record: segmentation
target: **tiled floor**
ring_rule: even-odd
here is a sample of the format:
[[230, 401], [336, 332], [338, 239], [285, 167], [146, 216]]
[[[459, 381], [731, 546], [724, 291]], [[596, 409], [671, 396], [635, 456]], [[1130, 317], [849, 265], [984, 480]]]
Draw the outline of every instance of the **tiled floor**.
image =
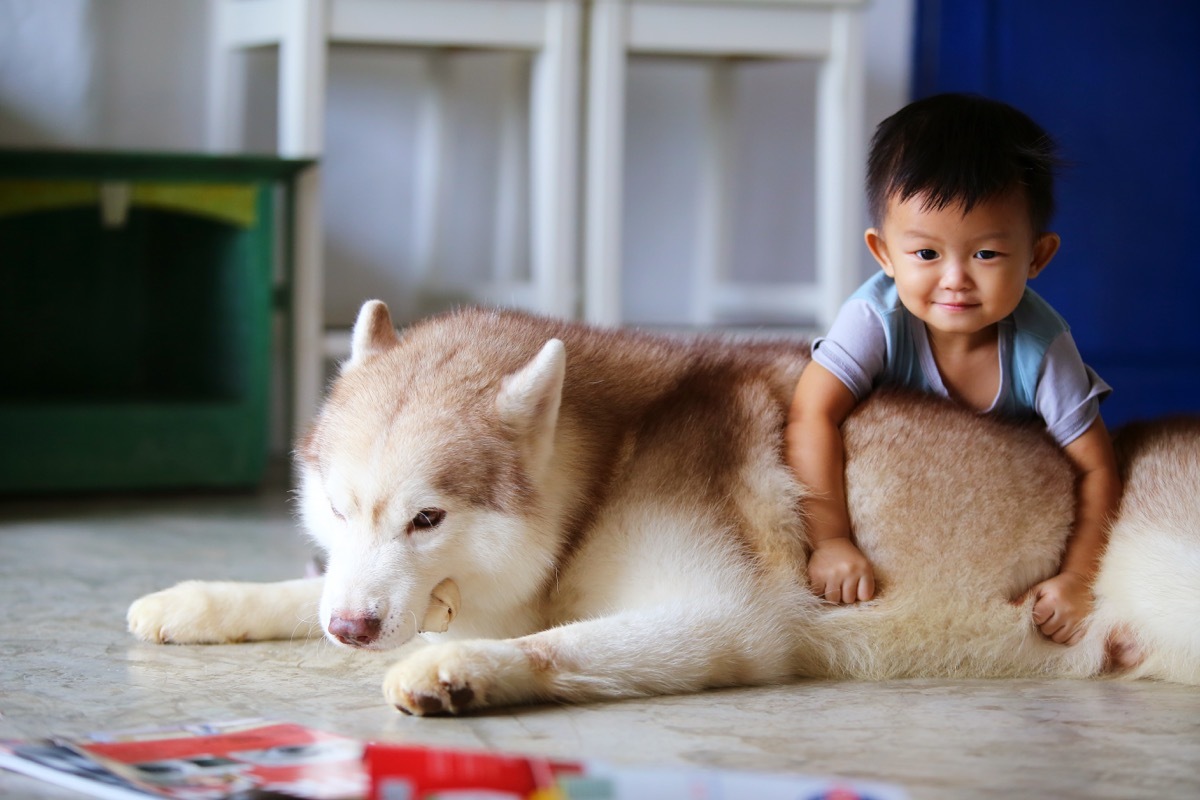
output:
[[[294, 528], [282, 487], [253, 494], [0, 503], [0, 737], [27, 737], [193, 720], [262, 716], [304, 723], [358, 737], [608, 760], [628, 764], [701, 765], [854, 777], [900, 784], [915, 798], [1004, 797], [1200, 797], [1200, 688], [1150, 683], [1046, 681], [908, 681], [881, 683], [800, 682], [792, 685], [577, 707], [535, 707], [498, 711], [460, 719], [404, 717], [384, 704], [378, 687], [386, 664], [395, 657], [345, 652], [321, 640], [209, 647], [154, 646], [134, 641], [124, 630], [124, 610], [135, 597], [185, 578], [280, 579], [301, 575], [310, 551]], [[0, 772], [0, 796], [26, 798], [75, 796], [14, 775]]]

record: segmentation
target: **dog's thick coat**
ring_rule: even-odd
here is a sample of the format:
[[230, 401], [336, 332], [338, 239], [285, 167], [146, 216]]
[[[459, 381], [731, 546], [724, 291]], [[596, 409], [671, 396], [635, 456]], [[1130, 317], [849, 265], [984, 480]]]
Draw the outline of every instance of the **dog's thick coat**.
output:
[[707, 687], [775, 682], [799, 676], [870, 678], [913, 676], [1095, 676], [1104, 673], [1106, 642], [1114, 632], [1141, 657], [1127, 675], [1200, 683], [1200, 589], [1200, 421], [1162, 422], [1133, 432], [1119, 447], [1127, 490], [1097, 585], [1098, 605], [1085, 640], [1069, 649], [1046, 641], [1033, 627], [1023, 591], [1055, 571], [1072, 522], [1074, 479], [1066, 460], [1042, 432], [975, 415], [936, 399], [878, 391], [844, 425], [848, 503], [857, 541], [876, 569], [878, 599], [851, 607], [827, 606], [806, 589], [802, 491], [783, 460], [783, 432], [792, 390], [808, 356], [803, 343], [661, 336], [599, 329], [511, 312], [466, 310], [427, 320], [398, 336], [382, 302], [364, 304], [353, 334], [352, 354], [298, 452], [303, 522], [328, 559], [325, 577], [277, 584], [187, 583], [137, 600], [128, 612], [131, 631], [147, 640], [192, 643], [290, 637], [319, 609], [319, 626], [336, 642], [371, 649], [397, 648], [423, 630], [450, 629], [394, 666], [384, 678], [385, 697], [403, 710], [422, 714], [550, 699], [572, 701], [694, 691]]

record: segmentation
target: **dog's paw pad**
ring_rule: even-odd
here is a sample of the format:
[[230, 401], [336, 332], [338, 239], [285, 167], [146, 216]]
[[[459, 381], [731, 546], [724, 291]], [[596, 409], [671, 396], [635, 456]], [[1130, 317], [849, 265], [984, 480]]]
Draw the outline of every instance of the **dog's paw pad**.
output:
[[468, 708], [473, 702], [475, 698], [475, 693], [469, 684], [456, 687], [448, 687], [448, 692], [452, 708], [457, 711]]
[[433, 715], [442, 713], [447, 710], [445, 705], [439, 696], [420, 693], [411, 696], [411, 705], [415, 708], [418, 715]]

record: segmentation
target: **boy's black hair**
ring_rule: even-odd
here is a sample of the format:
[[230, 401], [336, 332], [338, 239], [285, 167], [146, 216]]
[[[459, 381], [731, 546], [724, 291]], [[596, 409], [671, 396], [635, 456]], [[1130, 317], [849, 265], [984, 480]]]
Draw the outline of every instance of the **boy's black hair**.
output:
[[923, 196], [925, 210], [937, 210], [960, 204], [965, 212], [1018, 186], [1025, 188], [1034, 235], [1046, 232], [1054, 210], [1053, 175], [1059, 164], [1054, 140], [1026, 114], [1002, 102], [968, 94], [940, 94], [913, 102], [880, 123], [872, 139], [867, 168], [867, 198], [873, 225], [881, 225], [888, 201], [894, 197], [902, 203], [915, 196]]

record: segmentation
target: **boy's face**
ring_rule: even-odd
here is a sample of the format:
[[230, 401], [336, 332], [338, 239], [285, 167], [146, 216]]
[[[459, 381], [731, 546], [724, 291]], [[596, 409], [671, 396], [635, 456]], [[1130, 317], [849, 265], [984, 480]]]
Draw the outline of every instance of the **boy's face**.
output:
[[868, 247], [885, 272], [895, 280], [901, 303], [934, 333], [968, 337], [991, 334], [994, 325], [1012, 313], [1021, 299], [1028, 279], [1036, 276], [1056, 253], [1060, 238], [1051, 232], [1034, 237], [1023, 192], [1014, 191], [977, 205], [965, 215], [959, 205], [927, 210], [922, 208], [925, 197], [918, 196], [901, 203], [890, 199], [881, 229], [870, 228], [865, 236]]

